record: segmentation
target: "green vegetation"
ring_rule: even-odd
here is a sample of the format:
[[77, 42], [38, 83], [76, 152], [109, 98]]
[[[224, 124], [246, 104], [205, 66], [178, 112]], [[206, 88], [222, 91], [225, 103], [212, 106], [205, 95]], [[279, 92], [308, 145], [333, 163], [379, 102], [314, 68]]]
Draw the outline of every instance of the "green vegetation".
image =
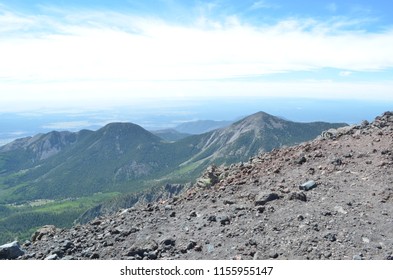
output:
[[23, 241], [29, 238], [36, 229], [43, 226], [43, 225], [50, 224], [60, 227], [70, 227], [73, 223], [83, 212], [97, 204], [119, 195], [119, 193], [99, 193], [88, 197], [84, 197], [76, 199], [67, 199], [59, 201], [49, 201], [46, 203], [36, 206], [31, 206], [32, 203], [17, 206], [13, 205], [0, 205], [0, 244], [1, 244], [15, 240]]

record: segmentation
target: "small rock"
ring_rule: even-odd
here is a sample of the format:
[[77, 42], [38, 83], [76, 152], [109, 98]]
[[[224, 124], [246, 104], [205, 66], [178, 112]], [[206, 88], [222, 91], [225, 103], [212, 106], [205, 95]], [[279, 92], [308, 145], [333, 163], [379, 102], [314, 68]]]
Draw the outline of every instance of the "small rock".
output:
[[309, 181], [308, 181], [299, 186], [299, 189], [302, 190], [308, 191], [316, 187], [317, 185], [317, 183], [315, 181], [311, 180]]
[[197, 252], [201, 252], [202, 250], [202, 245], [198, 245], [194, 247], [194, 250]]
[[362, 237], [362, 241], [365, 243], [370, 243], [370, 242], [369, 238], [365, 237]]
[[215, 215], [212, 215], [208, 217], [208, 221], [215, 222], [217, 221], [217, 219]]
[[263, 194], [259, 194], [256, 198], [255, 202], [255, 206], [264, 205], [268, 202], [279, 199], [280, 198], [278, 194], [274, 193], [265, 194], [267, 193]]
[[257, 246], [257, 241], [253, 240], [255, 239], [250, 239], [248, 242], [249, 245], [252, 246]]
[[298, 215], [297, 218], [298, 221], [303, 221], [304, 220], [304, 216], [302, 215]]
[[354, 255], [353, 258], [353, 260], [362, 260], [363, 259], [361, 255]]
[[146, 253], [146, 257], [147, 255], [148, 259], [152, 260], [156, 260], [157, 258], [157, 253], [156, 251], [153, 251]]
[[134, 256], [138, 255], [142, 257], [142, 255], [143, 257], [145, 252], [155, 251], [158, 247], [157, 243], [153, 240], [150, 240], [138, 239], [127, 252], [126, 255], [129, 256]]
[[335, 206], [334, 209], [335, 210], [338, 212], [343, 214], [347, 214], [347, 210], [346, 212], [342, 206]]
[[74, 247], [73, 241], [72, 243], [70, 240], [65, 240], [62, 245], [62, 246], [64, 249], [65, 250], [69, 249], [73, 247]]
[[176, 241], [175, 239], [171, 238], [168, 238], [164, 239], [159, 243], [165, 246], [174, 246]]
[[289, 195], [289, 200], [298, 200], [306, 202], [307, 201], [307, 197], [305, 193], [303, 192], [294, 192]]
[[91, 222], [91, 225], [100, 225], [101, 224], [101, 220], [100, 220], [97, 218]]
[[96, 252], [94, 253], [90, 256], [90, 259], [99, 259], [100, 257], [100, 255]]
[[334, 159], [331, 163], [336, 166], [338, 166], [342, 165], [342, 160], [339, 158], [335, 158], [337, 159]]
[[187, 250], [191, 250], [191, 249], [195, 248], [196, 244], [197, 245], [196, 241], [192, 240], [191, 239], [186, 248]]
[[206, 245], [207, 251], [208, 253], [212, 253], [215, 249], [214, 245], [210, 244], [208, 244]]
[[334, 242], [338, 239], [336, 239], [336, 234], [330, 233], [329, 233], [328, 234], [324, 236], [324, 238], [332, 242]]
[[48, 256], [44, 259], [47, 260], [58, 260], [59, 258], [57, 254], [52, 254]]
[[306, 162], [308, 160], [303, 156], [299, 157], [299, 158], [295, 160], [295, 163], [300, 165]]
[[278, 258], [279, 254], [278, 256], [278, 253], [274, 252], [274, 253], [269, 254], [269, 257], [274, 259]]
[[75, 260], [77, 259], [73, 256], [65, 256], [65, 257], [61, 259], [63, 260]]
[[230, 217], [225, 215], [224, 216], [220, 216], [218, 217], [218, 221], [223, 225], [231, 224], [230, 223]]
[[224, 200], [223, 203], [225, 205], [230, 205], [235, 204], [235, 202], [228, 200]]

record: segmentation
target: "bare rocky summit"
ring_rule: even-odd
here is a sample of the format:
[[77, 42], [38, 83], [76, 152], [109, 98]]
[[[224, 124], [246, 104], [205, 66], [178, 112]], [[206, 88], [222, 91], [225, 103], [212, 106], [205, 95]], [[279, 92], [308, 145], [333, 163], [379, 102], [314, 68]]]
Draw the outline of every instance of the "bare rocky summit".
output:
[[329, 131], [316, 139], [293, 147], [278, 149], [252, 158], [247, 162], [220, 167], [210, 166], [195, 184], [180, 195], [172, 198], [123, 210], [114, 215], [97, 218], [85, 225], [79, 225], [69, 229], [60, 229], [48, 226], [38, 231], [31, 240], [22, 245], [25, 254], [18, 259], [382, 259], [393, 259], [393, 112], [386, 112], [373, 122]]

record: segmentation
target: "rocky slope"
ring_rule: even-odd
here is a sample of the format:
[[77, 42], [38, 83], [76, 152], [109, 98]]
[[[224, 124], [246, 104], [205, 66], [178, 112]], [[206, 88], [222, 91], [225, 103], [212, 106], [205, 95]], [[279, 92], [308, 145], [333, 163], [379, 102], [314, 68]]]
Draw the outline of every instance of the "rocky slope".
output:
[[59, 229], [49, 226], [40, 230], [22, 246], [25, 252], [21, 259], [271, 259], [393, 259], [393, 112], [387, 112], [370, 123], [364, 122], [360, 125], [328, 131], [316, 139], [293, 147], [278, 149], [252, 158], [247, 162], [232, 165], [209, 168], [195, 186], [178, 196], [152, 204], [142, 205], [120, 211], [115, 215], [98, 218], [85, 225], [76, 226], [70, 229]]

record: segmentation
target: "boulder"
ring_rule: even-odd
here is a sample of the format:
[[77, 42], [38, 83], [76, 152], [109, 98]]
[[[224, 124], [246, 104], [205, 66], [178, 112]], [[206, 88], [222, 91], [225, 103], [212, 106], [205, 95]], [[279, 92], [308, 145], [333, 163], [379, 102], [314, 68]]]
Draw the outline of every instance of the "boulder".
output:
[[20, 247], [19, 243], [16, 241], [14, 241], [14, 242], [2, 245], [1, 247], [0, 245], [0, 260], [12, 259], [16, 259], [21, 256], [25, 254], [25, 253]]
[[46, 225], [39, 229], [32, 235], [31, 240], [33, 242], [43, 239], [49, 236], [53, 236], [56, 232], [56, 227], [53, 225]]

